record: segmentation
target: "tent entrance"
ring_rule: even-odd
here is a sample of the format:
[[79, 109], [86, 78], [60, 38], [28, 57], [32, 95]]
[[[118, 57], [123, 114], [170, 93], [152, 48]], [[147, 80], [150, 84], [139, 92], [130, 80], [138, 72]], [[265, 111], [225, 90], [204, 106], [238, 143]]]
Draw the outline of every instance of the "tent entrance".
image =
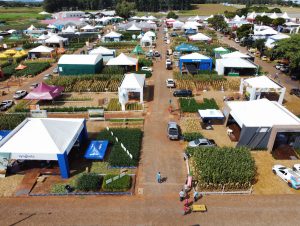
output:
[[254, 76], [256, 74], [257, 70], [255, 67], [255, 69], [251, 68], [231, 68], [225, 67], [224, 70], [224, 75], [231, 76], [240, 76], [238, 75], [245, 76]]
[[188, 73], [193, 74], [191, 75], [197, 74], [200, 62], [198, 63], [183, 63], [183, 66], [182, 73]]
[[294, 160], [298, 159], [297, 150], [300, 150], [300, 132], [277, 132], [272, 151], [272, 154], [275, 159], [286, 160]]
[[229, 115], [226, 126], [227, 128], [227, 133], [231, 141], [236, 142], [238, 142], [240, 138], [241, 129], [239, 125], [231, 115]]

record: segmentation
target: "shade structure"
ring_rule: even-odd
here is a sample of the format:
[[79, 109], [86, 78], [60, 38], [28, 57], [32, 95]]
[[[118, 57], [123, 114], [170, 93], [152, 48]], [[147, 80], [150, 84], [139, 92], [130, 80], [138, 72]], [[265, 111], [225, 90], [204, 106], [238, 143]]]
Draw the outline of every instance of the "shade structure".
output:
[[[211, 58], [201, 54], [197, 53], [192, 53], [180, 57], [179, 62], [179, 67], [181, 72], [183, 68], [183, 65], [194, 65], [196, 70], [211, 70], [213, 61]], [[196, 65], [198, 66], [195, 66]]]
[[206, 109], [204, 110], [198, 110], [198, 112], [200, 116], [203, 120], [208, 119], [212, 120], [215, 119], [224, 119], [224, 115], [223, 115], [222, 111], [214, 109]]
[[98, 48], [94, 49], [89, 52], [90, 55], [96, 54], [100, 54], [105, 56], [106, 55], [113, 55], [115, 54], [115, 50], [113, 50], [100, 46]]
[[50, 36], [43, 34], [36, 39], [43, 41], [49, 38], [50, 38]]
[[51, 29], [55, 29], [58, 28], [54, 25], [52, 24], [50, 24], [46, 27]]
[[211, 39], [211, 38], [201, 33], [197, 33], [197, 34], [190, 36], [189, 37], [190, 40], [193, 41], [210, 41]]
[[137, 27], [134, 23], [132, 26], [127, 29], [127, 31], [141, 31], [141, 28]]
[[213, 48], [214, 53], [223, 54], [224, 53], [228, 53], [229, 51], [229, 50], [223, 47], [219, 47], [214, 49]]
[[277, 19], [278, 17], [278, 16], [275, 11], [270, 17], [272, 19]]
[[153, 31], [147, 31], [144, 35], [144, 36], [148, 36], [153, 38], [157, 36], [156, 35]]
[[90, 25], [87, 25], [83, 27], [80, 29], [86, 31], [92, 30], [95, 30], [95, 27]]
[[47, 118], [27, 118], [4, 138], [0, 142], [0, 154], [4, 154], [8, 155], [8, 159], [31, 160], [54, 160], [58, 161], [62, 178], [68, 178], [70, 174], [69, 172], [68, 155], [77, 140], [82, 143], [83, 140], [87, 138], [87, 134], [85, 124], [85, 119], [69, 119]]
[[64, 89], [64, 87], [58, 86], [51, 86], [41, 82], [38, 86], [29, 93], [24, 99], [31, 100], [52, 100], [59, 96], [60, 96]]
[[269, 29], [266, 29], [258, 31], [254, 31], [254, 35], [259, 35], [263, 36], [270, 35], [274, 35], [278, 34], [278, 32], [272, 28], [267, 28]]
[[225, 59], [226, 58], [250, 58], [250, 56], [246, 54], [244, 54], [238, 51], [234, 51], [236, 52], [233, 52], [221, 55], [221, 57]]
[[118, 57], [110, 59], [107, 64], [109, 66], [114, 66], [112, 65], [119, 66], [137, 66], [138, 63], [138, 59], [131, 57], [127, 56], [123, 53], [121, 53]]
[[17, 70], [22, 70], [28, 67], [25, 65], [20, 64], [14, 69]]
[[84, 156], [86, 159], [99, 160], [103, 160], [105, 156], [106, 151], [108, 146], [108, 140], [94, 140], [90, 142], [89, 147], [88, 147]]
[[35, 29], [37, 28], [33, 25], [32, 25], [28, 28], [26, 29], [29, 31], [37, 30]]
[[144, 52], [141, 46], [139, 45], [138, 45], [133, 49], [132, 53], [136, 55], [143, 54], [144, 54]]
[[152, 46], [152, 38], [149, 36], [145, 35], [141, 38], [140, 42], [142, 46]]
[[103, 36], [105, 38], [119, 38], [123, 35], [121, 34], [113, 31]]
[[61, 33], [67, 33], [71, 34], [75, 33], [75, 29], [73, 27], [69, 26], [65, 29], [61, 31], [63, 32]]
[[39, 46], [35, 48], [30, 50], [29, 53], [50, 53], [54, 51], [54, 50], [55, 49], [51, 48], [41, 45], [42, 46]]
[[68, 40], [68, 38], [64, 38], [60, 36], [56, 35], [54, 35], [49, 38], [50, 39], [45, 40], [45, 43], [52, 44], [59, 44], [61, 42], [67, 42]]
[[282, 18], [287, 20], [290, 19], [290, 18], [287, 13], [286, 11], [281, 17]]
[[194, 52], [199, 51], [199, 48], [195, 46], [189, 44], [183, 43], [175, 47], [175, 50], [179, 52]]

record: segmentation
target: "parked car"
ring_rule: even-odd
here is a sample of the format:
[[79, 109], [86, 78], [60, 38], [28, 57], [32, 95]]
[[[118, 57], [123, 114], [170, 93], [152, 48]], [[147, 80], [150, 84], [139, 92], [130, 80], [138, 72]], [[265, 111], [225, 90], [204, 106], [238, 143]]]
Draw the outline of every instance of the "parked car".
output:
[[300, 187], [300, 175], [291, 169], [286, 167], [282, 165], [274, 165], [272, 168], [272, 172], [276, 175], [277, 175], [283, 180], [291, 187], [295, 189], [299, 189]]
[[289, 67], [288, 66], [284, 66], [280, 68], [280, 71], [284, 73], [288, 73], [289, 71]]
[[176, 97], [191, 97], [192, 95], [192, 91], [190, 90], [180, 89], [182, 90], [176, 90], [173, 92], [173, 96]]
[[143, 71], [148, 71], [152, 72], [154, 70], [150, 67], [147, 67], [145, 66], [140, 69]]
[[18, 92], [17, 90], [13, 96], [14, 99], [22, 99], [23, 98], [28, 94], [26, 90], [18, 90]]
[[293, 79], [294, 81], [299, 80], [299, 77], [296, 75], [292, 75], [290, 76], [292, 81]]
[[255, 48], [251, 48], [247, 50], [249, 51], [247, 52], [254, 53], [258, 50]]
[[167, 135], [170, 140], [178, 140], [179, 138], [179, 128], [176, 122], [174, 122], [170, 121], [169, 123], [168, 121], [167, 130]]
[[295, 95], [299, 97], [300, 97], [300, 89], [296, 88], [292, 88], [290, 91], [290, 95]]
[[154, 52], [154, 57], [160, 57], [160, 53], [157, 51]]
[[285, 64], [279, 63], [275, 65], [275, 68], [278, 70], [282, 69], [280, 68], [286, 65]]
[[175, 88], [176, 84], [175, 86], [175, 81], [172, 79], [167, 79], [166, 82], [166, 86], [169, 88]]
[[188, 147], [211, 147], [216, 146], [216, 144], [214, 140], [204, 138], [200, 138], [189, 142], [188, 145]]
[[55, 67], [52, 72], [54, 73], [52, 74], [57, 74], [58, 72], [58, 67]]
[[237, 43], [240, 43], [240, 40], [237, 38], [236, 38], [233, 40]]
[[166, 41], [167, 41], [168, 38], [165, 36], [163, 40]]
[[300, 174], [300, 164], [294, 164], [293, 169], [293, 170], [299, 174]]
[[1, 102], [0, 105], [0, 111], [4, 111], [8, 109], [13, 106], [14, 103], [13, 100], [5, 100]]
[[179, 35], [175, 32], [173, 32], [169, 35], [172, 37], [178, 37]]
[[30, 86], [30, 88], [31, 90], [37, 87], [38, 85], [38, 83], [32, 83]]
[[267, 56], [262, 56], [261, 59], [263, 61], [267, 61], [268, 60]]
[[170, 59], [166, 59], [166, 68], [167, 70], [171, 70], [172, 68], [172, 61]]
[[47, 80], [52, 78], [52, 75], [50, 74], [45, 74], [43, 78], [43, 80]]

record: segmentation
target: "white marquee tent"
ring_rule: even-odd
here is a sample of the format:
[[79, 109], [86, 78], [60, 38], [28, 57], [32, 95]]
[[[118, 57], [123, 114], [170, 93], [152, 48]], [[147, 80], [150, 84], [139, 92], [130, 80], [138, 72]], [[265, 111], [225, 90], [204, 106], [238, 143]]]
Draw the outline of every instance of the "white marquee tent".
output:
[[131, 24], [133, 25], [126, 30], [129, 31], [141, 31], [141, 28], [137, 27], [135, 24]]
[[138, 59], [131, 57], [127, 56], [123, 53], [121, 53], [118, 57], [110, 59], [107, 63], [106, 65], [111, 66], [135, 66], [137, 70], [138, 64]]
[[145, 35], [141, 38], [140, 43], [142, 47], [150, 46], [151, 48], [152, 44], [152, 38], [150, 36], [146, 35]]
[[211, 38], [201, 33], [197, 33], [197, 34], [190, 36], [189, 37], [190, 40], [195, 41], [210, 41], [211, 39]]
[[257, 66], [249, 61], [241, 58], [227, 58], [223, 59], [216, 59], [216, 66], [215, 70], [217, 71], [218, 75], [224, 75], [225, 71], [225, 68], [238, 69], [257, 69]]
[[238, 51], [234, 51], [236, 52], [226, 53], [228, 54], [223, 54], [222, 53], [221, 58], [225, 59], [226, 58], [250, 58], [250, 56], [246, 54], [244, 54]]

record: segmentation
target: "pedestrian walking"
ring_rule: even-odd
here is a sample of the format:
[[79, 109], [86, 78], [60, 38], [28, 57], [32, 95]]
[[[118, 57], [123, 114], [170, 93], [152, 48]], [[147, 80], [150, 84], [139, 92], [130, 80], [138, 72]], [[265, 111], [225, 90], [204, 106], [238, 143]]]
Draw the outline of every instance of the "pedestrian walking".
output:
[[180, 201], [182, 202], [186, 196], [186, 194], [183, 190], [183, 188], [179, 193]]
[[186, 215], [190, 210], [190, 208], [189, 207], [184, 205], [183, 210], [183, 215]]
[[199, 193], [195, 190], [193, 194], [194, 202], [196, 202], [197, 201], [199, 197]]
[[156, 176], [157, 182], [160, 183], [161, 183], [161, 175], [159, 171]]
[[187, 207], [189, 207], [189, 201], [188, 197], [186, 197], [184, 205]]

